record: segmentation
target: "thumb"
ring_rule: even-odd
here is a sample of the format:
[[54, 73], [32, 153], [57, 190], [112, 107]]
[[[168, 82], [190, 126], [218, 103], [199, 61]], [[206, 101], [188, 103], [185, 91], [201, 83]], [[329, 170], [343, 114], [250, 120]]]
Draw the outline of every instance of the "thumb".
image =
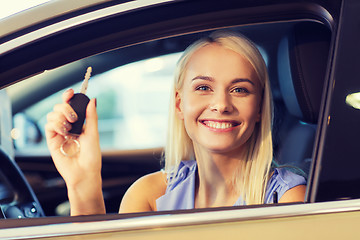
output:
[[87, 107], [86, 112], [86, 122], [84, 132], [87, 134], [98, 134], [98, 116], [96, 110], [96, 99], [91, 99]]

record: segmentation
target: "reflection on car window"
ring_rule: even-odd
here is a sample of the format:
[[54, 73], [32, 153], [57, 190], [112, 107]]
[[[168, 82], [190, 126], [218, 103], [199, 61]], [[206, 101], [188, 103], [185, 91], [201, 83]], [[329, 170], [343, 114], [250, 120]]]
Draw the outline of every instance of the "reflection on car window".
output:
[[[99, 124], [100, 142], [102, 149], [140, 149], [158, 147], [164, 146], [167, 121], [170, 88], [177, 59], [179, 58], [181, 53], [174, 53], [125, 65], [95, 76], [90, 79], [87, 95], [91, 98], [97, 98], [97, 109], [99, 117]], [[61, 101], [61, 94], [65, 91], [63, 90], [46, 98], [22, 112], [15, 115], [13, 135], [16, 148], [21, 150], [30, 147], [34, 150], [38, 150], [47, 149], [46, 145], [45, 138], [39, 138], [38, 135], [44, 135], [44, 127], [47, 113], [51, 111], [54, 104]], [[71, 86], [75, 91], [79, 91], [81, 82]], [[39, 126], [39, 129], [34, 126]]]

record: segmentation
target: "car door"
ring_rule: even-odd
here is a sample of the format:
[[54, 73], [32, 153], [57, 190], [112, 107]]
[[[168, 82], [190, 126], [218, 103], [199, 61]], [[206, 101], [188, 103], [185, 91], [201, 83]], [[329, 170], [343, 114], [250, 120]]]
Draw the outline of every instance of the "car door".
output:
[[[37, 44], [28, 44], [1, 56], [3, 60], [2, 85], [6, 85], [46, 69], [58, 68], [74, 61], [112, 50], [149, 44], [151, 49], [159, 49], [160, 54], [153, 55], [137, 50], [127, 56], [128, 60], [118, 65], [165, 55], [183, 50], [188, 43], [212, 30], [224, 28], [243, 32], [255, 41], [268, 59], [268, 66], [272, 74], [273, 92], [278, 116], [275, 120], [276, 127], [300, 131], [304, 136], [309, 127], [315, 129], [315, 133], [303, 141], [311, 144], [307, 199], [305, 204], [240, 207], [183, 211], [83, 217], [74, 218], [38, 219], [34, 221], [10, 221], [8, 227], [36, 225], [41, 227], [27, 228], [33, 233], [25, 232], [23, 236], [62, 237], [66, 238], [77, 237], [110, 239], [117, 237], [177, 238], [192, 237], [206, 237], [210, 238], [242, 236], [256, 238], [282, 237], [303, 238], [299, 233], [312, 237], [354, 236], [357, 223], [359, 219], [359, 204], [357, 198], [357, 147], [356, 149], [358, 111], [355, 104], [345, 100], [348, 96], [357, 92], [356, 69], [358, 48], [354, 47], [359, 36], [355, 32], [358, 21], [356, 1], [351, 0], [344, 1], [330, 1], [326, 3], [314, 1], [280, 1], [276, 3], [269, 3], [265, 1], [246, 1], [242, 2], [226, 1], [222, 4], [211, 1], [176, 1], [172, 4], [163, 3], [155, 7], [149, 6], [124, 13], [122, 12], [82, 24], [75, 28], [64, 29], [57, 33], [37, 40]], [[318, 114], [315, 121], [289, 113], [289, 106], [303, 110], [304, 105], [298, 100], [299, 96], [313, 100], [312, 96], [300, 95], [299, 90], [303, 86], [313, 89], [311, 80], [309, 85], [294, 86], [286, 102], [281, 87], [283, 83], [278, 81], [279, 73], [286, 64], [294, 71], [290, 60], [279, 65], [280, 45], [285, 38], [285, 49], [295, 42], [288, 41], [298, 23], [324, 28], [330, 32], [328, 55], [325, 59], [325, 70], [323, 79], [313, 80], [322, 82], [319, 95], [316, 91]], [[110, 176], [108, 184], [113, 186], [114, 199], [122, 194], [121, 185], [125, 189], [134, 179], [143, 174], [160, 169], [161, 148], [147, 150], [113, 150], [104, 151], [104, 177]], [[48, 155], [26, 153], [15, 157], [26, 174], [39, 174], [39, 166], [43, 166], [49, 177], [41, 180], [45, 182], [51, 179], [59, 179]], [[289, 141], [281, 141], [284, 135], [279, 133], [279, 142], [275, 146], [283, 156], [284, 146], [295, 146], [297, 151], [303, 142], [295, 137], [295, 145], [286, 145]], [[5, 229], [2, 236], [20, 236], [15, 230]], [[288, 105], [291, 97], [295, 95], [298, 105]], [[77, 79], [81, 80], [84, 68], [79, 72]], [[80, 224], [58, 224], [68, 222], [83, 222]], [[301, 39], [306, 44], [315, 40]], [[345, 164], [339, 164], [339, 159], [345, 159]], [[22, 59], [23, 52], [31, 54]], [[50, 48], [41, 50], [42, 44]], [[179, 44], [171, 43], [168, 39], [174, 40]], [[42, 235], [40, 231], [47, 231], [47, 235]], [[65, 202], [66, 196], [64, 191], [62, 195]], [[287, 77], [293, 78], [292, 71]], [[301, 159], [309, 159], [305, 154]], [[125, 170], [131, 170], [127, 176]], [[114, 206], [120, 203], [116, 199]], [[66, 44], [71, 39], [73, 44]], [[354, 200], [341, 201], [345, 198]], [[30, 168], [33, 163], [36, 168]], [[95, 32], [92, 36], [89, 32]]]

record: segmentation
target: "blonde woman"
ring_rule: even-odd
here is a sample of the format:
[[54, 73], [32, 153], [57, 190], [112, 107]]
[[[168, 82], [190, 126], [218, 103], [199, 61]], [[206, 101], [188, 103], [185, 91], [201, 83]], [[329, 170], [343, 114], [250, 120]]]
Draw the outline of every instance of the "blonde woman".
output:
[[[165, 150], [165, 170], [144, 176], [135, 182], [128, 190], [121, 203], [119, 213], [164, 210], [170, 210], [269, 203], [274, 202], [273, 193], [276, 192], [280, 202], [304, 201], [306, 179], [285, 169], [271, 167], [273, 155], [271, 130], [272, 110], [271, 95], [266, 67], [263, 58], [254, 44], [242, 35], [226, 32], [215, 32], [207, 38], [201, 39], [190, 46], [179, 60], [174, 80], [173, 92], [171, 96], [167, 144]], [[70, 158], [61, 154], [59, 150], [60, 146], [71, 127], [69, 123], [76, 121], [76, 115], [67, 103], [73, 95], [73, 91], [69, 90], [63, 94], [64, 103], [55, 106], [53, 112], [48, 115], [48, 123], [46, 127], [47, 142], [56, 167], [66, 182], [72, 215], [106, 213], [101, 188], [101, 155], [98, 137], [95, 101], [91, 100], [87, 110], [87, 123], [79, 139], [82, 147], [80, 153]]]

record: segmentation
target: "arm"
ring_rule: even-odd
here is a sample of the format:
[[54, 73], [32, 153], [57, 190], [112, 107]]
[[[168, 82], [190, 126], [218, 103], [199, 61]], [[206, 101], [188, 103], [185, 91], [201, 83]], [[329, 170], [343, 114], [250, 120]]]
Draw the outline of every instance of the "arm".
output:
[[306, 185], [299, 185], [292, 188], [285, 192], [279, 201], [279, 203], [298, 202], [303, 202], [305, 201]]
[[141, 212], [152, 211], [156, 211], [156, 199], [165, 194], [166, 188], [166, 175], [160, 171], [145, 176], [137, 180], [127, 191], [123, 198], [120, 206], [119, 213]]
[[68, 90], [63, 95], [64, 103], [56, 105], [53, 112], [48, 114], [48, 122], [45, 127], [47, 143], [55, 165], [57, 169], [65, 181], [67, 187], [69, 200], [71, 207], [71, 215], [101, 214], [105, 213], [105, 206], [102, 193], [101, 164], [101, 153], [100, 149], [97, 122], [96, 104], [94, 98], [89, 102], [86, 113], [86, 124], [82, 133], [78, 138], [80, 145], [80, 152], [71, 157], [64, 156], [60, 151], [60, 146], [64, 141], [68, 131], [71, 129], [71, 123], [76, 121], [76, 114], [67, 102], [70, 100], [74, 93], [73, 90]]

